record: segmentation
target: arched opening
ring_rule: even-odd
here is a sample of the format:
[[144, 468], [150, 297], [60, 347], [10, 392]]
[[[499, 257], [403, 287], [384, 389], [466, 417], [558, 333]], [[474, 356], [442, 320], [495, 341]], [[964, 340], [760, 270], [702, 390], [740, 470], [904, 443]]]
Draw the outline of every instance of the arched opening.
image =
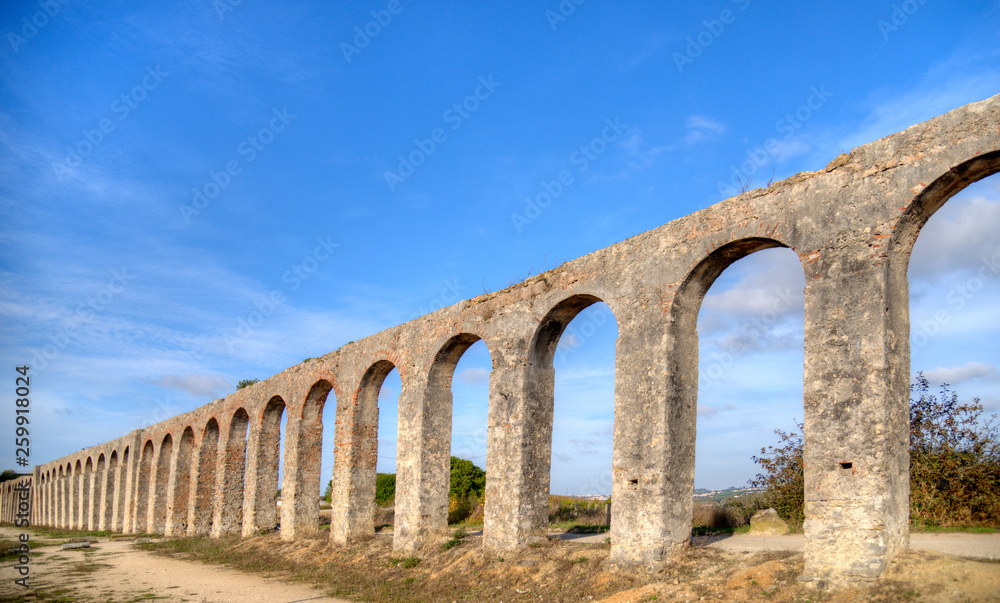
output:
[[93, 530], [94, 492], [95, 488], [94, 477], [94, 465], [92, 457], [88, 457], [84, 465], [84, 472], [81, 482], [81, 497], [79, 529]]
[[119, 488], [117, 484], [119, 471], [118, 462], [118, 452], [113, 450], [108, 458], [105, 477], [105, 491], [102, 520], [102, 530], [118, 531], [120, 528], [115, 525], [115, 521], [118, 516], [116, 512], [120, 493]]
[[[771, 247], [734, 261], [707, 287], [698, 315], [697, 329], [699, 340], [696, 459], [694, 476], [695, 498], [693, 525], [714, 528], [734, 528], [750, 519], [734, 508], [724, 509], [721, 503], [728, 498], [754, 496], [745, 490], [763, 469], [751, 459], [761, 455], [762, 445], [778, 445], [775, 429], [802, 437], [803, 405], [804, 299], [805, 278], [798, 255], [786, 247]], [[798, 512], [784, 507], [778, 510], [798, 529], [803, 519]], [[797, 479], [787, 488], [793, 497], [802, 501], [803, 483]]]
[[[529, 440], [535, 443], [537, 473], [529, 478], [531, 532], [543, 533], [548, 523], [551, 492], [587, 496], [602, 497], [611, 494], [610, 466], [614, 419], [614, 340], [618, 337], [616, 317], [598, 296], [579, 293], [557, 303], [541, 321], [529, 346], [529, 363], [532, 373], [526, 380], [526, 399], [533, 415], [528, 422], [531, 430]], [[559, 405], [559, 430], [555, 430], [556, 405]], [[584, 519], [587, 523], [596, 522], [596, 517]], [[573, 509], [579, 508], [578, 501], [572, 501]], [[593, 344], [602, 339], [604, 344]]]
[[[451, 456], [485, 465], [486, 431], [486, 415], [488, 407], [488, 379], [492, 365], [488, 351], [477, 334], [461, 333], [449, 338], [436, 353], [430, 367], [422, 401], [415, 401], [409, 407], [415, 411], [404, 419], [404, 428], [408, 424], [407, 440], [399, 454], [399, 471], [396, 482], [396, 523], [393, 546], [402, 549], [412, 549], [422, 544], [421, 534], [444, 533], [447, 528], [452, 501], [456, 504], [455, 519], [471, 513], [473, 500], [450, 501]], [[456, 399], [453, 390], [457, 368], [462, 360], [471, 356], [476, 367], [466, 367], [460, 374], [464, 382], [457, 390], [467, 392], [477, 386], [479, 400]], [[481, 417], [477, 426], [471, 418]]]
[[239, 407], [230, 420], [222, 456], [218, 465], [220, 469], [220, 479], [219, 497], [212, 532], [213, 537], [234, 533], [239, 534], [242, 528], [246, 461], [247, 439], [249, 416], [245, 409]]
[[62, 486], [63, 500], [63, 523], [61, 527], [70, 528], [74, 525], [75, 509], [75, 498], [74, 473], [72, 463], [67, 463], [65, 470], [65, 475]]
[[[324, 455], [330, 455], [329, 468], [332, 472], [333, 446], [323, 447], [324, 427], [323, 417], [333, 385], [325, 379], [320, 379], [311, 386], [300, 409], [293, 427], [289, 427], [284, 454], [283, 480], [281, 490], [280, 526], [282, 539], [291, 540], [299, 535], [317, 531], [320, 521], [321, 478], [325, 476]], [[334, 409], [336, 404], [336, 397], [334, 393]]]
[[[769, 284], [766, 269], [773, 270], [770, 261], [791, 252], [776, 250], [748, 260], [743, 264], [751, 269], [749, 277], [738, 268], [728, 288], [706, 304], [705, 322], [700, 325], [713, 340], [703, 352], [699, 352], [699, 321], [706, 294], [727, 268], [743, 258], [769, 249], [788, 247], [775, 239], [752, 237], [731, 242], [718, 248], [694, 267], [681, 284], [673, 301], [668, 332], [675, 352], [667, 360], [669, 399], [670, 458], [664, 478], [677, 503], [663, 516], [673, 545], [680, 545], [689, 535], [692, 524], [694, 500], [696, 439], [698, 435], [698, 412], [713, 418], [720, 411], [734, 413], [742, 407], [751, 408], [761, 400], [738, 398], [753, 382], [762, 387], [750, 368], [755, 358], [745, 340], [738, 339], [740, 334], [755, 341], [757, 346], [766, 349], [768, 338], [772, 337], [779, 317], [795, 312], [800, 307], [804, 280], [790, 274], [775, 282], [787, 283], [784, 301]], [[757, 288], [755, 304], [741, 298], [740, 282], [749, 283]], [[748, 472], [749, 454], [727, 447], [727, 453], [738, 455], [734, 462]], [[708, 439], [717, 439], [724, 430], [709, 421], [705, 426]], [[800, 362], [798, 366], [798, 409], [803, 409], [801, 389], [803, 376]], [[737, 479], [735, 474], [722, 474], [716, 469], [717, 479]], [[742, 446], [749, 449], [754, 447], [752, 435]], [[802, 348], [803, 335], [790, 337]], [[704, 390], [705, 401], [700, 400], [700, 390]], [[706, 475], [713, 475], [710, 462]], [[759, 272], [766, 272], [762, 277], [752, 276]], [[719, 312], [727, 319], [719, 322]], [[735, 285], [736, 293], [728, 293]], [[734, 328], [737, 335], [729, 335]], [[758, 392], [758, 398], [767, 396]], [[794, 415], [783, 420], [791, 421]], [[734, 435], [732, 441], [741, 439]]]
[[168, 498], [167, 492], [170, 481], [171, 459], [173, 452], [173, 437], [168, 433], [163, 438], [158, 452], [151, 482], [150, 513], [148, 524], [148, 530], [157, 534], [164, 534], [168, 512], [167, 504]]
[[149, 529], [149, 500], [151, 491], [150, 484], [153, 474], [153, 468], [154, 446], [152, 440], [147, 440], [143, 447], [139, 461], [139, 465], [136, 479], [135, 513], [132, 531], [139, 534], [146, 533]]
[[182, 433], [171, 471], [174, 486], [168, 490], [168, 512], [164, 532], [165, 536], [183, 535], [187, 533], [191, 490], [191, 478], [197, 459], [194, 453], [194, 431], [191, 426], [187, 426]]
[[54, 500], [54, 512], [53, 524], [57, 527], [63, 527], [65, 519], [65, 477], [64, 468], [60, 465], [57, 471], [57, 476], [53, 484]]
[[[379, 506], [376, 502], [376, 483], [378, 474], [397, 474], [398, 430], [398, 401], [402, 390], [401, 377], [393, 364], [387, 361], [381, 361], [371, 368], [361, 382], [359, 393], [359, 401], [363, 401], [364, 424], [373, 426], [371, 430], [376, 436], [374, 440], [375, 448], [371, 451], [375, 456], [375, 473], [364, 473], [366, 480], [371, 480], [370, 485], [365, 485], [365, 491], [372, 508], [370, 528], [374, 530], [376, 518], [375, 511]], [[385, 512], [379, 511], [380, 525], [384, 520]], [[371, 405], [371, 399], [373, 394], [378, 403]], [[390, 504], [394, 505], [394, 499]]]
[[96, 471], [94, 475], [93, 504], [91, 529], [96, 530], [105, 530], [107, 524], [105, 520], [105, 510], [109, 507], [107, 499], [109, 491], [107, 485], [107, 475], [108, 475], [106, 458], [103, 452], [99, 454], [96, 465]]
[[266, 405], [260, 419], [258, 444], [258, 448], [254, 457], [257, 463], [255, 484], [248, 488], [248, 495], [254, 497], [248, 502], [252, 507], [252, 524], [244, 527], [244, 534], [248, 534], [248, 529], [254, 532], [261, 530], [274, 530], [278, 523], [277, 493], [279, 486], [281, 423], [285, 410], [285, 404], [281, 396], [274, 396]]
[[194, 501], [189, 512], [188, 529], [188, 534], [192, 536], [211, 534], [214, 523], [214, 505], [217, 481], [217, 460], [220, 435], [219, 424], [213, 416], [207, 421], [194, 454], [196, 458], [194, 488]]
[[[374, 533], [376, 486], [376, 470], [395, 474], [395, 442], [397, 413], [381, 413], [381, 404], [388, 404], [386, 399], [401, 390], [391, 391], [398, 381], [390, 378], [386, 392], [381, 392], [388, 376], [396, 370], [395, 364], [387, 360], [379, 360], [370, 366], [361, 378], [355, 399], [354, 413], [349, 426], [338, 418], [337, 445], [340, 456], [335, 457], [331, 514], [331, 542], [335, 545], [343, 545], [350, 541], [371, 537]], [[350, 449], [345, 455], [345, 447]]]
[[124, 530], [125, 519], [127, 510], [126, 503], [128, 497], [126, 492], [128, 475], [130, 465], [129, 460], [129, 448], [127, 445], [122, 452], [120, 463], [117, 468], [117, 474], [115, 480], [115, 510], [113, 520], [113, 530], [118, 531]]
[[71, 528], [76, 529], [85, 529], [86, 525], [86, 484], [82, 460], [77, 460], [74, 466], [74, 475], [73, 482], [71, 486], [72, 492], [72, 511], [73, 515], [71, 524]]
[[[971, 443], [983, 440], [983, 420], [1000, 410], [1000, 353], [995, 343], [1000, 335], [997, 307], [1000, 291], [1000, 196], [1000, 153], [993, 153], [952, 169], [925, 189], [901, 221], [903, 231], [889, 257], [898, 261], [896, 291], [908, 303], [896, 326], [901, 332], [908, 327], [908, 349], [899, 350], [909, 363], [902, 362], [899, 378], [915, 389], [908, 398], [937, 399], [916, 407], [933, 417], [935, 413], [947, 412], [947, 423], [937, 416], [932, 430], [911, 425], [911, 437], [921, 444], [901, 443], [909, 454], [909, 474], [899, 476], [909, 486], [908, 516], [912, 526], [934, 521], [946, 523], [958, 520], [969, 525], [989, 521], [997, 516], [996, 485], [969, 478], [985, 459], [974, 451], [983, 449]], [[978, 422], [972, 419], [974, 398], [978, 398], [981, 415]], [[921, 392], [916, 373], [922, 373], [927, 389]], [[950, 455], [946, 449], [965, 449], [965, 455]], [[952, 393], [957, 396], [957, 406], [948, 408]]]
[[550, 493], [570, 497], [557, 502], [560, 520], [577, 520], [581, 523], [597, 524], [606, 521], [606, 514], [600, 502], [610, 497], [612, 485], [611, 477], [614, 424], [615, 346], [618, 335], [617, 322], [610, 308], [602, 301], [596, 301], [572, 317], [558, 341], [552, 361], [554, 372], [554, 402], [551, 464]]
[[450, 430], [451, 451], [448, 460], [448, 471], [443, 489], [448, 503], [448, 521], [481, 521], [482, 516], [474, 501], [450, 500], [450, 456], [471, 462], [477, 467], [485, 470], [487, 462], [487, 435], [490, 381], [492, 373], [492, 356], [486, 342], [476, 337], [464, 350], [453, 367], [450, 380], [452, 412]]

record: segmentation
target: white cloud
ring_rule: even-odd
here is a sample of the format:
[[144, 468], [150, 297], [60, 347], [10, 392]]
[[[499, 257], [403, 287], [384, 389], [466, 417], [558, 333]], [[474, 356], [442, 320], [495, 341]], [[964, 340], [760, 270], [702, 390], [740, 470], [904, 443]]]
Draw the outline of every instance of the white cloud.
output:
[[488, 383], [489, 380], [490, 370], [485, 368], [469, 368], [462, 371], [458, 376], [463, 383], [476, 384]]
[[717, 409], [711, 406], [703, 404], [697, 404], [697, 415], [713, 415], [718, 414]]
[[954, 386], [964, 382], [976, 379], [1000, 380], [1000, 371], [995, 366], [983, 362], [969, 361], [963, 365], [955, 367], [939, 367], [923, 372], [925, 378], [932, 384], [945, 383]]
[[685, 121], [685, 128], [687, 132], [684, 139], [686, 143], [693, 144], [717, 137], [725, 132], [726, 128], [724, 124], [718, 121], [703, 115], [691, 115]]
[[930, 219], [915, 243], [909, 266], [909, 276], [914, 279], [926, 278], [960, 270], [977, 270], [983, 265], [984, 257], [989, 257], [1000, 251], [1000, 246], [996, 234], [1000, 229], [1000, 179], [994, 176], [973, 185], [950, 200]]

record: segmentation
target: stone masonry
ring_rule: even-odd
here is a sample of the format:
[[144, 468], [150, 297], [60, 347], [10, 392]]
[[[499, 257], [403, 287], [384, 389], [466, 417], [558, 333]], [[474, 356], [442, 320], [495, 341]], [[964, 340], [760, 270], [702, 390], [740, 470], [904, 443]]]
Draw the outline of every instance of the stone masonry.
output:
[[[185, 414], [36, 467], [31, 478], [33, 524], [135, 533], [246, 535], [280, 526], [282, 538], [293, 539], [317, 529], [322, 422], [328, 397], [336, 397], [331, 544], [337, 546], [373, 536], [379, 388], [393, 367], [401, 374], [395, 549], [409, 552], [446, 535], [453, 374], [459, 358], [475, 341], [484, 340], [492, 358], [489, 392], [486, 507], [483, 546], [490, 551], [517, 550], [544, 536], [549, 488], [555, 348], [566, 326], [583, 308], [602, 300], [617, 320], [611, 561], [624, 565], [667, 564], [674, 552], [688, 544], [691, 530], [698, 375], [697, 317], [702, 300], [714, 280], [734, 261], [764, 248], [787, 247], [797, 252], [806, 278], [804, 396], [806, 534], [804, 579], [819, 585], [875, 579], [908, 543], [908, 433], [909, 333], [907, 268], [912, 247], [925, 221], [961, 188], [1000, 170], [1000, 98], [998, 94], [840, 155], [823, 170], [798, 174], [764, 189], [750, 191], [540, 274], [499, 292], [478, 296], [346, 345]], [[6, 522], [13, 515], [13, 483], [0, 487], [0, 509]], [[284, 460], [278, 458], [280, 420], [288, 414]], [[277, 474], [283, 461], [282, 506], [276, 506]]]

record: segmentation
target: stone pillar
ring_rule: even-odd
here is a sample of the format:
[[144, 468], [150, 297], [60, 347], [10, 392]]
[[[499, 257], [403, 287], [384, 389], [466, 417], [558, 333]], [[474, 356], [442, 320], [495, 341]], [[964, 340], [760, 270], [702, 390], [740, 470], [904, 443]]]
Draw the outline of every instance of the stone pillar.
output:
[[616, 346], [614, 443], [612, 469], [612, 498], [615, 508], [611, 521], [612, 546], [610, 561], [624, 565], [657, 564], [668, 560], [671, 554], [687, 544], [690, 539], [693, 503], [698, 367], [697, 308], [674, 307], [679, 316], [672, 320], [653, 313], [632, 317], [619, 317], [619, 336]]
[[452, 394], [449, 381], [425, 387], [421, 384], [403, 391], [399, 401], [396, 490], [393, 543], [394, 551], [414, 552], [435, 536], [442, 536], [447, 533], [450, 475], [450, 452], [452, 421]]
[[509, 551], [516, 550], [544, 537], [547, 526], [553, 407], [554, 369], [520, 365], [495, 366], [491, 375], [487, 441], [486, 498], [483, 547], [490, 551]]
[[115, 486], [116, 468], [112, 468], [109, 460], [105, 466], [101, 482], [101, 513], [99, 519], [99, 525], [98, 529], [102, 531], [114, 531], [113, 523], [115, 502], [114, 498], [115, 490]]
[[89, 483], [89, 474], [82, 471], [76, 475], [74, 486], [76, 491], [76, 501], [74, 506], [75, 512], [75, 520], [72, 527], [79, 530], [83, 530], [87, 528]]
[[90, 531], [96, 530], [98, 525], [98, 516], [101, 506], [101, 502], [99, 498], [100, 491], [97, 478], [99, 474], [103, 474], [103, 471], [92, 471], [85, 474], [87, 483], [88, 494], [87, 497], [86, 522], [86, 529]]
[[[306, 477], [312, 473], [309, 468], [303, 466], [302, 460], [305, 455], [319, 454], [319, 450], [312, 450], [308, 443], [314, 439], [315, 425], [304, 420], [300, 421], [287, 421], [284, 456], [285, 454], [280, 513], [281, 539], [292, 540], [304, 534], [312, 533], [318, 529], [318, 487], [311, 484], [320, 482], [318, 472], [314, 479]], [[320, 422], [319, 439], [322, 434]]]
[[[377, 404], [379, 390], [385, 377], [395, 366], [384, 360], [372, 366], [362, 379], [355, 396], [347, 404], [338, 400], [335, 440], [330, 538], [333, 546], [341, 546], [350, 542], [374, 537], [374, 507], [377, 454], [377, 434], [379, 410]], [[408, 385], [403, 381], [404, 390]]]
[[908, 546], [909, 509], [908, 314], [905, 276], [891, 284], [886, 266], [874, 262], [866, 245], [858, 249], [823, 250], [808, 276], [805, 294], [804, 464], [805, 468], [805, 570], [802, 578], [819, 586], [843, 582], [875, 580], [898, 551]]
[[248, 416], [241, 408], [231, 420], [229, 428], [221, 434], [220, 454], [217, 463], [217, 490], [213, 507], [213, 524], [210, 535], [215, 538], [228, 534], [240, 533], [243, 516]]

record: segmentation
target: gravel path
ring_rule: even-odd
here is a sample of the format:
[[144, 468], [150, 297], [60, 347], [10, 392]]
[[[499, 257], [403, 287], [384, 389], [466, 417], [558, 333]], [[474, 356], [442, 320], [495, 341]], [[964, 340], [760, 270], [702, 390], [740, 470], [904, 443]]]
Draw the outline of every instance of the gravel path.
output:
[[[325, 596], [319, 591], [303, 584], [269, 579], [220, 566], [164, 557], [131, 547], [133, 541], [122, 539], [112, 540], [102, 539], [88, 548], [62, 550], [59, 545], [39, 547], [32, 550], [43, 554], [31, 557], [29, 582], [35, 591], [45, 595], [37, 600], [90, 601], [131, 601], [143, 596], [157, 595], [171, 601], [186, 601], [194, 603], [230, 603], [236, 601], [243, 603], [350, 603], [344, 600]], [[13, 583], [18, 577], [14, 562], [5, 562], [0, 569], [0, 601], [18, 601], [25, 595], [25, 589]], [[16, 539], [19, 529], [0, 526], [0, 537]]]

